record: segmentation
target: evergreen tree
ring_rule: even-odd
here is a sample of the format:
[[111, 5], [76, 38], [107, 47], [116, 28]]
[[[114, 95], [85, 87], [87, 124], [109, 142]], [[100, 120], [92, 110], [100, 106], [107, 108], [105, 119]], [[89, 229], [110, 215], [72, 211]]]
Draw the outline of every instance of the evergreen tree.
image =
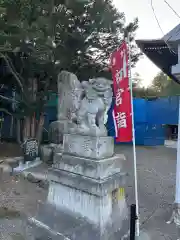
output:
[[162, 72], [161, 72], [157, 74], [157, 75], [153, 80], [152, 84], [152, 88], [153, 88], [157, 96], [171, 96], [180, 95], [180, 88], [179, 84], [178, 84], [167, 76], [167, 75]]
[[[138, 61], [139, 54], [134, 43], [134, 38], [138, 23], [137, 19], [126, 27], [124, 13], [121, 13], [116, 9], [111, 0], [94, 0], [90, 1], [70, 0], [0, 0], [0, 56], [7, 71], [12, 76], [12, 82], [20, 96], [19, 101], [18, 116], [26, 116], [27, 122], [24, 126], [28, 129], [36, 112], [40, 113], [42, 123], [45, 104], [47, 100], [46, 96], [49, 89], [55, 86], [57, 73], [63, 69], [70, 71], [78, 75], [80, 80], [84, 80], [101, 74], [108, 74], [102, 70], [108, 66], [108, 61], [110, 53], [120, 45], [122, 40], [129, 34], [132, 47], [132, 61], [134, 65]], [[34, 135], [29, 128], [27, 136]], [[37, 138], [40, 138], [40, 131], [36, 131], [38, 134]], [[3, 98], [0, 94], [1, 100]]]

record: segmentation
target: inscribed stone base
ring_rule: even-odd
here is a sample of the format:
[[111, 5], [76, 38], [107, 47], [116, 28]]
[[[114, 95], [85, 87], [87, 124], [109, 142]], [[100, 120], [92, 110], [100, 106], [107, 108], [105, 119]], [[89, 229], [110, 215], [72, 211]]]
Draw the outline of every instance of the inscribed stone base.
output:
[[100, 159], [112, 157], [114, 153], [114, 139], [111, 137], [101, 137], [85, 136], [73, 134], [64, 134], [63, 143], [64, 149], [64, 153], [70, 154], [71, 155], [89, 158], [94, 159]]
[[103, 179], [108, 177], [114, 174], [119, 173], [122, 171], [124, 160], [125, 162], [125, 156], [121, 154], [115, 155], [112, 157], [104, 159], [99, 160], [95, 159], [89, 159], [87, 158], [74, 156], [66, 154], [60, 155], [62, 154], [55, 154], [54, 157], [54, 161], [53, 168], [62, 170], [75, 173], [78, 174], [88, 177], [98, 179]]
[[[53, 168], [50, 169], [48, 174], [49, 186], [49, 191], [47, 201], [45, 206], [41, 207], [36, 217], [29, 218], [29, 222], [35, 227], [37, 236], [41, 239], [48, 239], [57, 240], [115, 240], [120, 239], [122, 230], [128, 231], [123, 225], [126, 220], [128, 215], [124, 192], [124, 187], [126, 174], [122, 172], [122, 163], [124, 160], [124, 156], [114, 156], [114, 142], [112, 137], [94, 137], [69, 134], [64, 134], [63, 141], [63, 154], [55, 153]], [[116, 235], [117, 231], [121, 234]]]

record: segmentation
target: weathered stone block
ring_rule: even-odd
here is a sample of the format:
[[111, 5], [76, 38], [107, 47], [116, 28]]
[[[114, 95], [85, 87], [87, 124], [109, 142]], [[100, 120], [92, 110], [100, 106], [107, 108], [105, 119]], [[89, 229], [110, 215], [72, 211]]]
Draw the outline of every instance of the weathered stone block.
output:
[[68, 133], [69, 124], [67, 120], [57, 120], [59, 121], [55, 121], [50, 124], [49, 129], [49, 142], [51, 143], [58, 144], [62, 144], [63, 142], [63, 135], [64, 133]]
[[43, 162], [48, 163], [53, 163], [53, 147], [52, 147], [49, 145], [42, 145], [40, 148], [40, 158]]
[[80, 190], [87, 193], [99, 196], [103, 196], [108, 194], [114, 190], [115, 189], [119, 188], [119, 186], [123, 186], [125, 183], [125, 179], [127, 175], [126, 173], [118, 173], [104, 179], [96, 179], [87, 177], [69, 172], [61, 170], [59, 170], [51, 169], [50, 171], [49, 169], [48, 177], [49, 181], [50, 181], [64, 185]]
[[88, 177], [97, 179], [101, 179], [106, 178], [114, 174], [119, 173], [122, 171], [123, 164], [125, 160], [125, 156], [121, 154], [115, 155], [112, 157], [104, 159], [98, 160], [90, 159], [82, 157], [72, 156], [73, 155], [63, 154], [62, 156], [59, 154], [55, 154], [53, 168], [59, 169], [78, 174]]
[[60, 157], [62, 154], [63, 149], [62, 148], [62, 144], [54, 144], [53, 143], [46, 145], [42, 145], [40, 149], [40, 159], [44, 162], [49, 164], [53, 164], [54, 155], [57, 155], [57, 153], [60, 161]]
[[[68, 213], [77, 217], [81, 217], [85, 218], [88, 222], [100, 227], [101, 231], [105, 231], [105, 227], [114, 223], [119, 219], [119, 214], [123, 219], [124, 220], [127, 216], [127, 208], [124, 194], [120, 195], [119, 191], [119, 187], [113, 191], [111, 191], [106, 195], [102, 196], [98, 196], [87, 193], [80, 190], [63, 185], [52, 182], [49, 187], [48, 203], [55, 204], [56, 208], [63, 211]], [[117, 224], [120, 228], [120, 223], [118, 220]], [[116, 214], [118, 210], [118, 214]]]
[[99, 137], [87, 136], [68, 134], [64, 134], [63, 142], [64, 148], [64, 153], [65, 153], [76, 156], [85, 157], [93, 159], [102, 159], [110, 157], [112, 157], [114, 153], [114, 139], [111, 137]]

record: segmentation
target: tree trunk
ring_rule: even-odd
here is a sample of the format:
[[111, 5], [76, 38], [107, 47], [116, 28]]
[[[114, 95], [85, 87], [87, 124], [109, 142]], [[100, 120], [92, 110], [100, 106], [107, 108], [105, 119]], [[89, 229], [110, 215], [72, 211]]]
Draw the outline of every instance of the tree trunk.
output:
[[21, 141], [21, 121], [22, 120], [18, 119], [16, 121], [16, 137], [18, 144], [19, 144], [23, 143]]
[[10, 129], [10, 138], [12, 139], [13, 138], [14, 128], [14, 118], [15, 117], [11, 116], [11, 120]]
[[[32, 101], [35, 102], [37, 101], [37, 92], [38, 88], [37, 84], [37, 80], [35, 77], [32, 82], [32, 90], [31, 88], [32, 94]], [[36, 115], [35, 112], [31, 118], [31, 137], [34, 138], [35, 138], [36, 122]]]
[[41, 113], [40, 116], [40, 118], [37, 125], [36, 134], [36, 138], [40, 145], [42, 139], [42, 135], [44, 123], [44, 113]]
[[[34, 112], [33, 115], [29, 116], [26, 116], [24, 120], [24, 126], [23, 137], [23, 141], [25, 141], [29, 138], [35, 138], [36, 124], [36, 116]], [[28, 89], [29, 95], [31, 99], [32, 103], [35, 103], [37, 99], [37, 79], [35, 78], [33, 79], [29, 79]]]
[[31, 117], [27, 116], [24, 120], [23, 135], [23, 141], [25, 141], [29, 138], [31, 137]]
[[35, 135], [36, 127], [36, 118], [35, 113], [31, 118], [31, 137], [34, 138], [35, 138], [35, 137], [36, 133]]

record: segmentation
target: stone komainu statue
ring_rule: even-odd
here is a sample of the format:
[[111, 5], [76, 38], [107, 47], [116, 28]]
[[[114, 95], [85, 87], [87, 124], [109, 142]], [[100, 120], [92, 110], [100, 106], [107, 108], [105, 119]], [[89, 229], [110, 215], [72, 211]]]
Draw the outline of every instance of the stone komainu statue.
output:
[[[105, 125], [107, 118], [107, 113], [111, 105], [113, 93], [112, 92], [111, 81], [101, 77], [82, 82], [81, 84], [77, 77], [77, 76], [72, 73], [65, 71], [61, 71], [58, 77], [58, 96], [59, 94], [58, 103], [58, 119], [57, 124], [53, 123], [52, 124], [53, 129], [55, 126], [63, 133], [61, 134], [68, 133], [95, 136], [107, 136], [107, 131]], [[66, 127], [62, 129], [62, 121], [64, 127], [66, 124]]]

